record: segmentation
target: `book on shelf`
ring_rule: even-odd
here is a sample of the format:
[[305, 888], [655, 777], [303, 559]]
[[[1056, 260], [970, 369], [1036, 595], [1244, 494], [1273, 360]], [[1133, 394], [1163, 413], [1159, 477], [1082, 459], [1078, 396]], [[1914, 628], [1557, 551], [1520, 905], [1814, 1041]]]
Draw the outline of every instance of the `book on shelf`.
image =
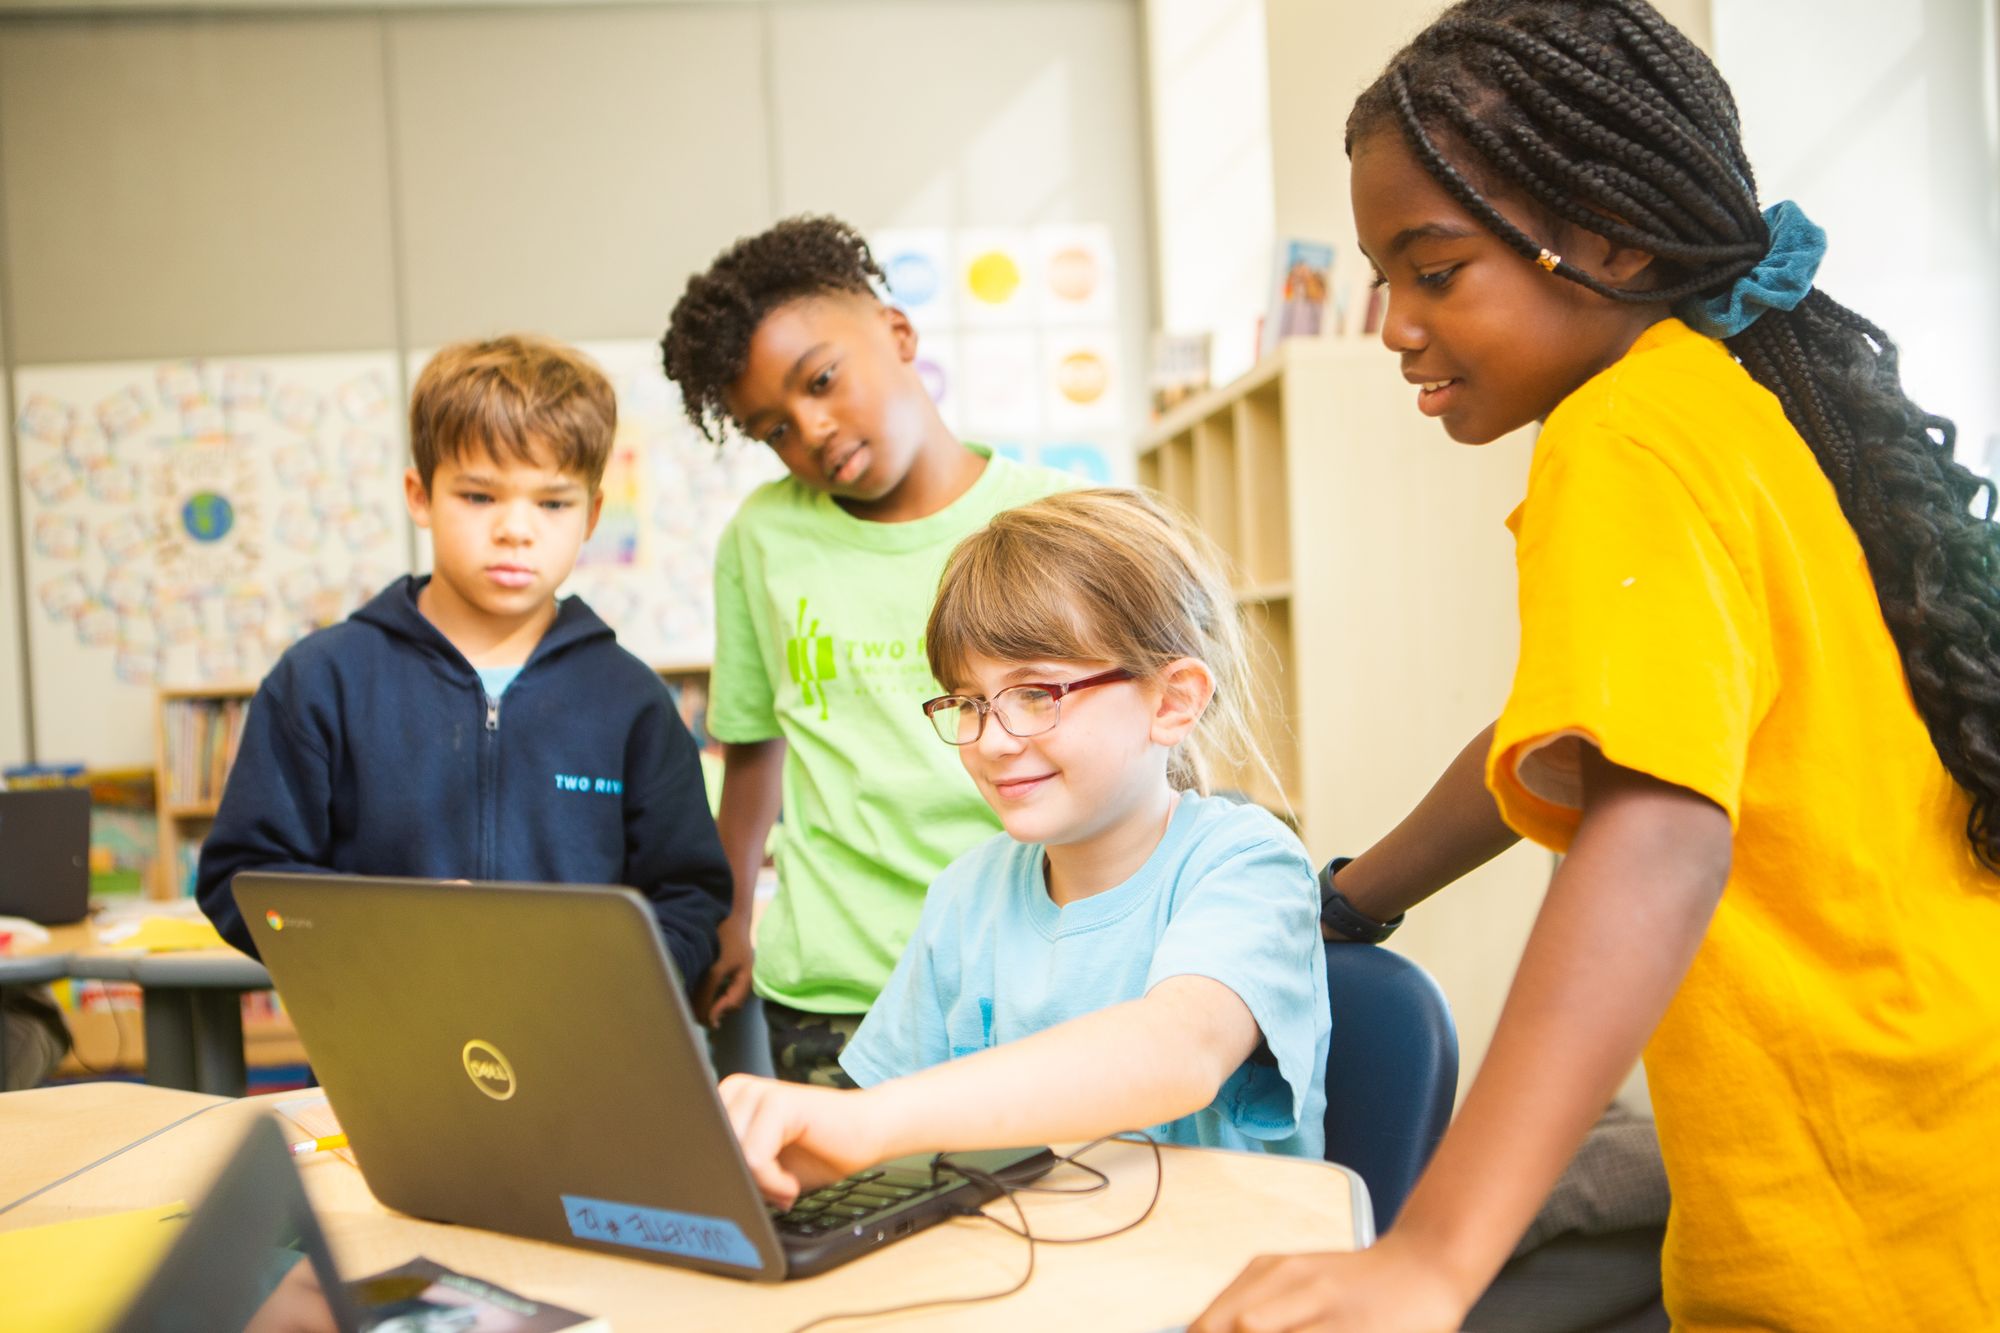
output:
[[1259, 355], [1269, 355], [1285, 337], [1320, 335], [1324, 329], [1331, 283], [1334, 251], [1328, 243], [1292, 238], [1277, 242], [1267, 313], [1261, 325]]
[[162, 780], [166, 783], [168, 804], [176, 806], [214, 802], [220, 798], [226, 777], [240, 745], [250, 700], [246, 698], [218, 698], [214, 699], [172, 699], [165, 704], [162, 721], [166, 754]]

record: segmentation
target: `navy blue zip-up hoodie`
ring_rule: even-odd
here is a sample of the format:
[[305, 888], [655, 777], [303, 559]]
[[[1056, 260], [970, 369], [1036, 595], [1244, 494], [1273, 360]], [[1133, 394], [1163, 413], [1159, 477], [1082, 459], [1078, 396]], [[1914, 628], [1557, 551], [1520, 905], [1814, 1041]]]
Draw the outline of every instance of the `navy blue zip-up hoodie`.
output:
[[419, 611], [416, 598], [426, 579], [403, 577], [339, 625], [312, 634], [287, 651], [262, 683], [248, 711], [242, 743], [200, 860], [196, 897], [226, 940], [255, 957], [256, 951], [231, 892], [233, 877], [246, 870], [627, 885], [646, 896], [686, 985], [697, 983], [716, 956], [717, 928], [732, 903], [732, 876], [707, 804], [696, 748], [659, 676], [616, 643], [613, 631], [577, 597], [563, 600], [556, 618], [500, 700], [489, 700], [474, 668]]

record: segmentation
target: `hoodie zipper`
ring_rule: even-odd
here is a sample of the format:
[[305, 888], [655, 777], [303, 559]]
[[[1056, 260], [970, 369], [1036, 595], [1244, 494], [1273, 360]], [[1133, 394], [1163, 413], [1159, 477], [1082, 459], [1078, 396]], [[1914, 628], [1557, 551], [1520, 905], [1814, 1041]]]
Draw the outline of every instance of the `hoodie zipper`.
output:
[[485, 743], [481, 748], [482, 807], [481, 812], [482, 834], [480, 841], [478, 878], [489, 879], [493, 877], [497, 856], [498, 738], [500, 703], [499, 697], [485, 692], [482, 685], [482, 694], [485, 705]]

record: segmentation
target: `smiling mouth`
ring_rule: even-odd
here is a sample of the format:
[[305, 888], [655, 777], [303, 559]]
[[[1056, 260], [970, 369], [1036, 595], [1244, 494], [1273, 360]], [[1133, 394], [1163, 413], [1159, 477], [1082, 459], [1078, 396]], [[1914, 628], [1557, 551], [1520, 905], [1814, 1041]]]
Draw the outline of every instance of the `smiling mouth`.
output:
[[1418, 382], [1420, 391], [1417, 405], [1420, 412], [1425, 416], [1436, 417], [1443, 415], [1457, 399], [1457, 391], [1462, 385], [1462, 381], [1454, 378]]
[[1027, 793], [1053, 777], [1053, 772], [1039, 775], [994, 780], [993, 786], [997, 794], [1008, 797], [1017, 797]]

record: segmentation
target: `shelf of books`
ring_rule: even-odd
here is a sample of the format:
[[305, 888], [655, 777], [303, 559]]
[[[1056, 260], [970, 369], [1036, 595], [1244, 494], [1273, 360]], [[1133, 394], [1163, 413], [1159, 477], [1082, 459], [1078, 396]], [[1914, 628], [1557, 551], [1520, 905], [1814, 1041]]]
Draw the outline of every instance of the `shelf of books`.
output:
[[201, 839], [216, 813], [226, 778], [240, 743], [254, 684], [160, 690], [157, 705], [156, 753], [159, 845], [152, 893], [157, 898], [174, 898], [191, 894]]

